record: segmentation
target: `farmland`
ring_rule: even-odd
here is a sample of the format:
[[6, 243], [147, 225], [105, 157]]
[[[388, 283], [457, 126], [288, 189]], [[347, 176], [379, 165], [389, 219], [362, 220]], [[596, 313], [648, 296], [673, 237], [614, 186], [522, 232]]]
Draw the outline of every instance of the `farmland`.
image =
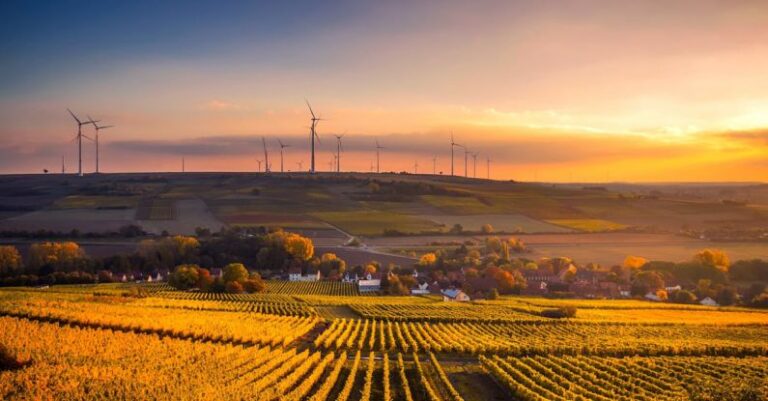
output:
[[[382, 174], [309, 175], [296, 173], [277, 175], [238, 173], [193, 173], [185, 174], [113, 174], [76, 178], [66, 175], [5, 176], [0, 182], [0, 231], [25, 234], [44, 230], [67, 233], [74, 229], [81, 233], [117, 232], [122, 227], [133, 224], [152, 234], [192, 234], [198, 226], [215, 232], [224, 227], [281, 227], [306, 234], [328, 246], [340, 246], [351, 236], [359, 237], [372, 250], [387, 252], [395, 248], [424, 246], [430, 243], [477, 238], [482, 224], [491, 224], [496, 231], [520, 236], [528, 244], [533, 257], [568, 256], [582, 262], [595, 262], [604, 265], [619, 264], [628, 253], [649, 258], [678, 261], [689, 256], [693, 251], [712, 246], [723, 248], [736, 259], [765, 258], [764, 230], [768, 223], [768, 210], [761, 186], [651, 185], [609, 185], [598, 191], [585, 186], [454, 179], [449, 177]], [[737, 239], [714, 243], [708, 236]], [[460, 224], [462, 232], [450, 231]], [[374, 193], [370, 184], [378, 184]]]
[[[114, 284], [55, 286], [48, 289], [17, 288], [0, 290], [0, 345], [15, 361], [15, 367], [0, 372], [0, 397], [7, 400], [56, 397], [79, 399], [125, 398], [192, 399], [209, 396], [218, 399], [300, 399], [527, 400], [571, 399], [596, 400], [683, 400], [696, 383], [759, 387], [768, 375], [768, 312], [751, 309], [663, 305], [637, 301], [577, 301], [519, 297], [463, 304], [446, 303], [435, 297], [362, 297], [335, 283], [303, 283], [287, 285], [269, 284], [270, 291], [262, 294], [213, 294], [176, 291], [164, 284]], [[541, 308], [574, 304], [580, 308], [576, 318], [563, 320], [540, 317]], [[325, 314], [329, 310], [344, 311], [345, 317]], [[126, 296], [143, 287], [144, 297]]]

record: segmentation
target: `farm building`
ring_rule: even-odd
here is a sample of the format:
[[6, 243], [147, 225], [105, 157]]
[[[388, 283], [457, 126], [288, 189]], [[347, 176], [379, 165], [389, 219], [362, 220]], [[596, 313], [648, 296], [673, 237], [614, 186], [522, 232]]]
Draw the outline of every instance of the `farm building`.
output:
[[453, 288], [451, 289], [443, 290], [442, 293], [443, 297], [443, 301], [450, 302], [466, 302], [470, 301], [470, 297], [465, 293], [458, 289]]
[[289, 270], [289, 281], [298, 282], [305, 282], [320, 281], [321, 277], [320, 271], [318, 270], [313, 273], [308, 272], [306, 275], [303, 275], [301, 269], [297, 268], [293, 268]]
[[429, 284], [428, 282], [424, 282], [422, 283], [418, 283], [415, 287], [411, 289], [411, 294], [414, 295], [418, 295], [429, 294]]
[[710, 297], [703, 298], [700, 302], [701, 305], [710, 306], [719, 306], [719, 305], [715, 300]]
[[375, 273], [373, 274], [369, 273], [362, 279], [358, 280], [358, 288], [360, 292], [366, 292], [379, 291], [381, 288], [381, 273]]

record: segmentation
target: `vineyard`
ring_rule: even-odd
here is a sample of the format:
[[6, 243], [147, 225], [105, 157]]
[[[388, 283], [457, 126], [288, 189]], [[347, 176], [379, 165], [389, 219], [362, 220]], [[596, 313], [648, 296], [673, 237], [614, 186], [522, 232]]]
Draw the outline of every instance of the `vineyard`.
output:
[[[346, 287], [294, 282], [261, 294], [221, 294], [175, 291], [161, 283], [146, 285], [126, 284], [0, 289], [0, 349], [18, 363], [16, 367], [0, 368], [0, 399], [117, 399], [198, 400], [202, 399], [431, 401], [490, 400], [686, 400], [692, 383], [707, 382], [759, 386], [768, 379], [768, 327], [765, 312], [736, 308], [663, 308], [633, 300], [615, 305], [607, 301], [591, 301], [576, 318], [560, 320], [541, 317], [540, 310], [579, 301], [513, 298], [464, 304], [445, 303], [434, 297], [341, 296]], [[329, 310], [349, 315], [338, 319]]]

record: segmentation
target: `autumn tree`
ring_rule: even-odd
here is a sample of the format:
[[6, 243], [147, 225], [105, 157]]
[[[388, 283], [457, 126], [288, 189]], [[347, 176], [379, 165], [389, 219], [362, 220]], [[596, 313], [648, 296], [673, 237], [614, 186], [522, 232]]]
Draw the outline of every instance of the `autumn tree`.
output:
[[231, 293], [236, 294], [243, 293], [244, 291], [243, 285], [236, 281], [231, 281], [233, 282], [227, 282], [225, 286], [225, 290], [227, 293]]
[[700, 263], [704, 265], [711, 266], [715, 267], [723, 271], [727, 272], [730, 266], [730, 262], [727, 255], [724, 251], [717, 249], [705, 249], [695, 254], [693, 258], [694, 262]]
[[190, 264], [178, 265], [173, 272], [169, 275], [168, 282], [173, 287], [180, 290], [186, 290], [195, 287], [198, 283], [199, 277], [198, 266]]
[[491, 224], [486, 223], [481, 226], [481, 233], [486, 235], [491, 234], [494, 232], [494, 229]]
[[651, 292], [655, 292], [660, 289], [664, 288], [664, 281], [661, 275], [655, 271], [641, 271], [635, 275], [631, 285], [631, 294], [641, 296]]
[[333, 253], [324, 253], [316, 264], [317, 269], [321, 272], [322, 276], [327, 277], [331, 276], [332, 273], [341, 276], [346, 272], [346, 262]]
[[46, 242], [44, 243], [36, 243], [31, 246], [29, 252], [29, 260], [28, 264], [33, 272], [37, 272], [43, 267], [47, 266], [51, 268], [51, 272], [56, 271], [68, 271], [75, 270], [77, 263], [85, 258], [85, 253], [76, 242]]
[[418, 266], [423, 267], [428, 267], [432, 266], [436, 263], [437, 259], [437, 257], [434, 253], [430, 252], [424, 254], [420, 257], [418, 262]]
[[254, 272], [250, 275], [248, 279], [243, 282], [242, 285], [244, 291], [250, 293], [255, 293], [264, 292], [266, 289], [266, 284], [262, 278], [259, 274]]
[[314, 254], [314, 247], [311, 239], [292, 233], [288, 233], [283, 240], [283, 245], [288, 254], [299, 260], [306, 261], [310, 260]]
[[209, 269], [202, 268], [198, 268], [198, 279], [196, 285], [196, 287], [204, 291], [208, 291], [210, 290], [214, 280], [210, 273]]
[[224, 283], [239, 282], [243, 282], [249, 278], [249, 273], [245, 266], [241, 263], [230, 263], [223, 268], [222, 273], [222, 278]]
[[16, 273], [21, 269], [22, 265], [22, 259], [20, 254], [18, 250], [15, 246], [0, 246], [0, 276], [9, 275]]
[[631, 256], [631, 255], [626, 257], [623, 263], [623, 267], [627, 269], [638, 269], [642, 267], [649, 262], [648, 260], [642, 257], [636, 256]]

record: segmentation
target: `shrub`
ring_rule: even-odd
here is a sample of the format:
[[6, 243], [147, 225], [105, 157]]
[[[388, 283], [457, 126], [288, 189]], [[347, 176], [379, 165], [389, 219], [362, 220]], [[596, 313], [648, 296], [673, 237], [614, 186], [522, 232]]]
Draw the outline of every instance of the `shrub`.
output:
[[29, 360], [22, 360], [11, 354], [10, 350], [7, 349], [4, 345], [0, 344], [0, 372], [8, 370], [15, 370], [20, 369], [30, 364], [32, 362]]
[[541, 316], [543, 317], [559, 319], [564, 318], [574, 318], [577, 312], [577, 308], [572, 306], [562, 307], [549, 309], [545, 309], [541, 311]]

